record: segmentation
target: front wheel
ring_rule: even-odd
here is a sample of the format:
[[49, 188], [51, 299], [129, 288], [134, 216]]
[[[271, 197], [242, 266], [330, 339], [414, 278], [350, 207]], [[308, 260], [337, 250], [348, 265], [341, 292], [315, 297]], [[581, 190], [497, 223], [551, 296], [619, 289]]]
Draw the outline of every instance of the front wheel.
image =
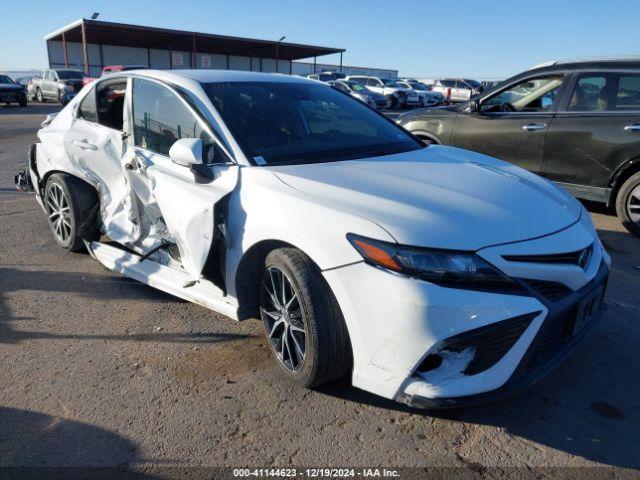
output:
[[640, 237], [640, 171], [630, 177], [621, 187], [616, 198], [616, 210], [618, 217], [623, 225], [628, 231], [636, 236]]
[[45, 99], [41, 89], [39, 87], [36, 91], [36, 98], [39, 103], [44, 103], [45, 101]]
[[266, 259], [262, 277], [260, 314], [265, 328], [267, 340], [284, 376], [301, 386], [308, 387], [318, 386], [346, 375], [351, 370], [351, 348], [345, 323], [336, 300], [317, 266], [302, 252], [294, 248], [281, 248], [271, 252]]

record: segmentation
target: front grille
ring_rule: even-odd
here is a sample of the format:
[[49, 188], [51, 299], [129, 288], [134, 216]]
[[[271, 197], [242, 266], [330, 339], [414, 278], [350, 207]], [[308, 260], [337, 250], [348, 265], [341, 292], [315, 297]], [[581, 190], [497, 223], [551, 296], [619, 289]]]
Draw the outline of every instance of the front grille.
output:
[[549, 319], [549, 323], [540, 335], [528, 366], [530, 368], [534, 368], [538, 365], [543, 364], [552, 359], [558, 351], [562, 349], [572, 336], [572, 330], [577, 312], [577, 307], [574, 307], [563, 315]]
[[440, 365], [434, 358], [439, 352], [446, 351], [461, 352], [471, 346], [475, 351], [474, 357], [464, 371], [464, 375], [472, 375], [487, 370], [497, 363], [511, 348], [534, 319], [541, 312], [534, 312], [474, 329], [452, 337], [443, 341], [434, 352], [427, 356], [417, 370], [424, 373]]
[[588, 247], [577, 251], [555, 254], [533, 255], [503, 255], [503, 258], [508, 261], [532, 263], [566, 264], [581, 266], [583, 268], [585, 267], [592, 254], [593, 245], [589, 245]]
[[522, 281], [535, 290], [541, 295], [550, 301], [555, 302], [561, 300], [573, 292], [569, 287], [557, 282], [539, 280], [527, 279]]

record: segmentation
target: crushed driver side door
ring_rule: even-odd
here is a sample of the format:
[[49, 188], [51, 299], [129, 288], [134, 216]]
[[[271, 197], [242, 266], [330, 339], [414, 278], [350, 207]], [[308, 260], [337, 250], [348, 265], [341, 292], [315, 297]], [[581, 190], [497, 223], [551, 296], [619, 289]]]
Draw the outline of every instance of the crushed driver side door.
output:
[[[191, 280], [198, 281], [210, 255], [216, 232], [216, 219], [222, 206], [220, 201], [235, 189], [238, 177], [238, 165], [228, 163], [228, 157], [207, 124], [178, 91], [169, 86], [150, 79], [133, 78], [128, 88], [129, 99], [126, 129], [129, 133], [127, 150], [123, 158], [124, 171], [139, 206], [142, 233], [139, 245], [142, 251], [149, 252], [168, 244], [175, 244], [179, 252], [179, 261]], [[174, 163], [169, 156], [169, 148], [180, 138], [197, 138], [203, 141], [203, 165], [196, 169]]]

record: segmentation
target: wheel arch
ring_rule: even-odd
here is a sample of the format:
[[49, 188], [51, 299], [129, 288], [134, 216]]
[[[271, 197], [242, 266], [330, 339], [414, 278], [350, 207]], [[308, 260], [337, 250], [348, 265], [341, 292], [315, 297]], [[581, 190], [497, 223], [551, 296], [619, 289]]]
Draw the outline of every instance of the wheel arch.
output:
[[619, 167], [611, 178], [609, 185], [610, 187], [610, 192], [606, 204], [607, 207], [614, 205], [619, 191], [623, 184], [632, 176], [640, 171], [640, 156], [631, 159], [625, 162]]
[[41, 188], [43, 190], [47, 182], [52, 175], [57, 174], [62, 174], [70, 176], [75, 178], [81, 181], [89, 186], [98, 193], [98, 191], [94, 185], [88, 182], [83, 178], [71, 172], [63, 170], [55, 169], [51, 169], [53, 170], [49, 170], [43, 174], [40, 180]]
[[416, 130], [411, 132], [413, 135], [421, 140], [430, 140], [436, 144], [439, 145], [443, 145], [444, 143], [435, 135], [429, 132], [424, 131], [420, 130]]
[[234, 285], [238, 302], [238, 318], [241, 320], [257, 317], [260, 299], [259, 288], [262, 270], [267, 256], [270, 252], [278, 248], [295, 248], [301, 251], [311, 258], [306, 252], [295, 245], [282, 240], [272, 239], [266, 239], [258, 241], [254, 244], [242, 255], [235, 273]]

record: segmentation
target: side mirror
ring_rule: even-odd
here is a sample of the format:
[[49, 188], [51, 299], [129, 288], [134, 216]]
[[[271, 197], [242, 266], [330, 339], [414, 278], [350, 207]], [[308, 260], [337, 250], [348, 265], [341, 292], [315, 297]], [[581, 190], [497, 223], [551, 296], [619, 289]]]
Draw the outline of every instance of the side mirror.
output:
[[169, 156], [173, 162], [179, 165], [189, 167], [196, 165], [201, 165], [203, 162], [203, 142], [201, 139], [191, 138], [182, 138], [173, 143], [169, 151]]

